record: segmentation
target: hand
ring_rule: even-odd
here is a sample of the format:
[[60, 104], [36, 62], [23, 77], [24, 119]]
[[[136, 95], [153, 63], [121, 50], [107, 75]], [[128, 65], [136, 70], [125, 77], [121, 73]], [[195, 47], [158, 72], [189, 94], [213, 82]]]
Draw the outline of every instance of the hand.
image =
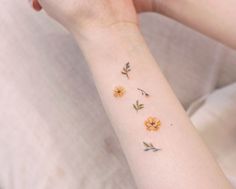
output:
[[31, 0], [34, 9], [39, 11], [43, 8], [49, 15], [63, 25], [69, 30], [73, 32], [76, 31], [83, 32], [87, 29], [95, 29], [101, 27], [107, 27], [114, 24], [119, 23], [129, 23], [138, 24], [136, 12], [141, 12], [148, 11], [152, 10], [153, 6], [153, 0]]
[[107, 27], [114, 24], [119, 23], [129, 23], [138, 24], [136, 12], [148, 11], [151, 7], [152, 3], [151, 0], [89, 0], [31, 0], [34, 9], [39, 11], [43, 8], [48, 14], [50, 16], [66, 27], [69, 30], [73, 32], [75, 31], [83, 32], [87, 29], [95, 29], [101, 27]]

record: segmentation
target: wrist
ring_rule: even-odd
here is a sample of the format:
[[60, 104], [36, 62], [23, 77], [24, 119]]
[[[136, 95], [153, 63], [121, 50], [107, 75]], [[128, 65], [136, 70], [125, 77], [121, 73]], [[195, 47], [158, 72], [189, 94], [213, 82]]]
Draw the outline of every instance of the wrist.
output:
[[[104, 56], [111, 61], [115, 61], [116, 56], [121, 56], [118, 58], [126, 57], [127, 53], [132, 53], [132, 51], [142, 47], [144, 43], [143, 37], [137, 25], [133, 23], [128, 22], [124, 22], [120, 23], [117, 23], [105, 28], [94, 29], [86, 30], [86, 32], [73, 33], [83, 53], [86, 58], [88, 63], [99, 62], [104, 62], [99, 60], [101, 56], [104, 60]], [[119, 52], [118, 55], [115, 52]]]
[[115, 38], [120, 38], [124, 37], [125, 38], [129, 35], [135, 35], [139, 33], [140, 33], [140, 31], [137, 24], [132, 22], [121, 22], [117, 23], [111, 24], [109, 26], [99, 27], [92, 27], [81, 30], [77, 30], [76, 27], [72, 32], [72, 33], [80, 45], [90, 45], [94, 44], [95, 45], [99, 45], [99, 43], [102, 43], [109, 42], [110, 39]]

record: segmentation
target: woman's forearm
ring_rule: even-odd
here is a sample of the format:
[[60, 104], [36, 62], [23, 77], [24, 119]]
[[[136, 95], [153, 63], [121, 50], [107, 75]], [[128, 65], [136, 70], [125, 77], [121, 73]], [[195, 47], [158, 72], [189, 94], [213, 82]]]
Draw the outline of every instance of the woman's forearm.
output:
[[96, 85], [105, 108], [119, 139], [128, 161], [139, 189], [154, 189], [158, 188], [165, 189], [227, 189], [231, 188], [228, 182], [218, 166], [197, 134], [190, 121], [167, 83], [154, 59], [151, 55], [138, 29], [134, 24], [127, 23], [114, 25], [107, 29], [101, 30], [94, 33], [93, 30], [83, 38], [76, 36], [78, 43], [82, 50], [92, 71]]
[[220, 0], [154, 0], [154, 10], [161, 13], [186, 25], [201, 32], [206, 35], [215, 39], [235, 49], [236, 49], [236, 15], [235, 10], [236, 4], [236, 0], [218, 1]]

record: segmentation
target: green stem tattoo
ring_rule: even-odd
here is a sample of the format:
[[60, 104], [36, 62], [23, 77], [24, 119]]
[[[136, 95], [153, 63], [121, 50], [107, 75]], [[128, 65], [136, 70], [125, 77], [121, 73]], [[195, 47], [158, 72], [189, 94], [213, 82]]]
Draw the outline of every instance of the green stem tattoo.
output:
[[139, 91], [141, 91], [142, 95], [145, 95], [143, 96], [149, 97], [150, 95], [146, 92], [143, 90], [139, 88], [136, 89]]
[[134, 109], [138, 112], [140, 110], [144, 108], [144, 104], [140, 104], [138, 100], [137, 99], [136, 104], [133, 104]]
[[127, 74], [131, 71], [130, 64], [128, 61], [123, 68], [123, 69], [121, 73], [127, 77], [129, 80], [129, 74]]
[[149, 143], [149, 144], [145, 142], [143, 142], [143, 143], [145, 147], [144, 151], [151, 151], [156, 152], [162, 150], [160, 149], [159, 149], [155, 147], [154, 147], [152, 143]]

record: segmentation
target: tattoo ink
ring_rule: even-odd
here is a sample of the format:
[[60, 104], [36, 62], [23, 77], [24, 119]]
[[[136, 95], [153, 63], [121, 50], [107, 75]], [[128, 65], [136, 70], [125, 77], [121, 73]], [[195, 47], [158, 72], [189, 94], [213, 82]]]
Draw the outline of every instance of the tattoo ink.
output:
[[[152, 132], [156, 132], [160, 129], [161, 125], [161, 121], [158, 118], [150, 116], [144, 121], [144, 125], [147, 131]], [[116, 86], [113, 91], [113, 95], [115, 98], [119, 98], [123, 97], [126, 93], [126, 89], [122, 86]], [[125, 76], [128, 80], [130, 79], [130, 75], [131, 69], [130, 62], [127, 62], [123, 67], [122, 71], [121, 69], [121, 74]], [[152, 143], [143, 142], [145, 152], [151, 151], [152, 152], [156, 152], [161, 150], [160, 148], [156, 148]], [[143, 109], [145, 108], [144, 104], [139, 102], [139, 100], [135, 100], [137, 101], [133, 104], [134, 111], [135, 109], [137, 113], [138, 112]], [[144, 90], [140, 88], [137, 88], [137, 90], [142, 96], [146, 97], [150, 97], [150, 94]], [[172, 122], [169, 126], [173, 126]]]
[[140, 110], [144, 108], [144, 104], [140, 104], [138, 100], [137, 99], [136, 104], [133, 104], [133, 108], [138, 112]]
[[145, 152], [150, 151], [156, 152], [161, 150], [161, 149], [154, 147], [152, 143], [149, 143], [149, 144], [145, 142], [143, 142], [144, 147], [145, 147], [144, 151], [147, 151]]
[[143, 90], [139, 88], [137, 88], [138, 92], [139, 90], [143, 96], [149, 97], [150, 95], [146, 92]]
[[113, 96], [117, 98], [123, 97], [124, 96], [126, 92], [125, 88], [121, 86], [119, 86], [115, 87], [115, 89], [113, 91]]
[[150, 131], [158, 131], [161, 125], [161, 121], [155, 117], [150, 117], [144, 122], [144, 126], [145, 125], [147, 130]]
[[129, 78], [129, 72], [131, 71], [130, 64], [128, 61], [123, 68], [124, 69], [120, 72], [127, 77], [128, 80]]

